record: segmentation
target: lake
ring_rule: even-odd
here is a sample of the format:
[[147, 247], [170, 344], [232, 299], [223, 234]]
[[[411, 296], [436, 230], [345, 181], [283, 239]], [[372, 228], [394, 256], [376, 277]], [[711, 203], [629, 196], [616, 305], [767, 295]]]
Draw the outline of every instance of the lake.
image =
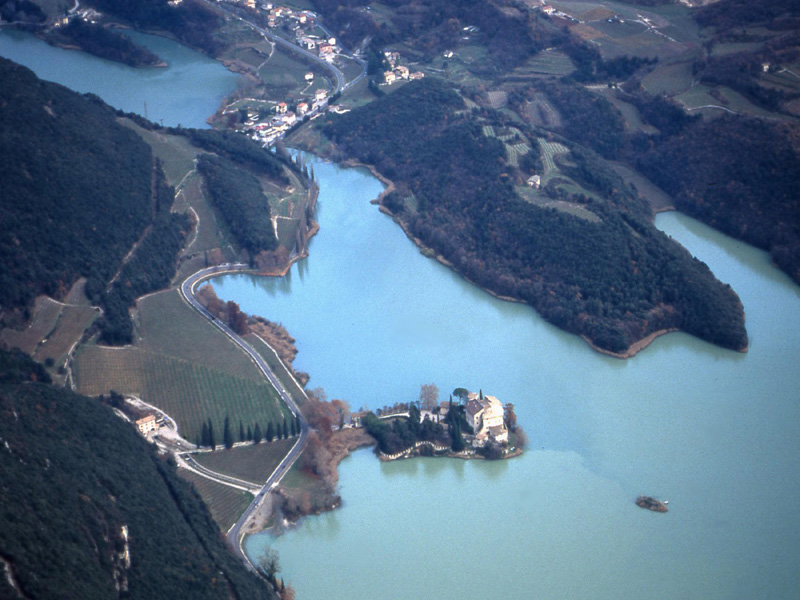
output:
[[[800, 596], [796, 556], [800, 543], [800, 510], [793, 502], [800, 491], [800, 445], [797, 354], [800, 347], [800, 299], [797, 286], [769, 264], [768, 256], [674, 212], [658, 216], [657, 226], [683, 244], [739, 293], [745, 308], [751, 345], [748, 354], [725, 351], [681, 333], [661, 337], [639, 355], [624, 362], [595, 353], [580, 339], [548, 325], [527, 306], [497, 300], [421, 254], [396, 225], [369, 203], [383, 188], [369, 173], [315, 160], [314, 169], [321, 186], [318, 214], [321, 230], [311, 243], [311, 255], [280, 280], [233, 275], [213, 281], [219, 296], [239, 302], [243, 309], [283, 323], [298, 342], [297, 368], [311, 373], [310, 387], [322, 386], [330, 397], [371, 408], [418, 398], [420, 384], [435, 383], [445, 395], [456, 386], [479, 390], [513, 404], [532, 443], [522, 458], [494, 463], [431, 458], [381, 463], [367, 451], [357, 452], [340, 465], [343, 507], [307, 520], [278, 540], [265, 533], [248, 539], [245, 548], [254, 557], [266, 544], [279, 549], [283, 574], [303, 600], [337, 598], [692, 598], [787, 598]], [[140, 38], [171, 65], [158, 71], [129, 69], [79, 53], [52, 48], [30, 36], [0, 30], [0, 53], [79, 91], [92, 91], [113, 105], [147, 115], [173, 125], [202, 126], [237, 79], [218, 64], [167, 40]], [[633, 501], [641, 493], [671, 500], [669, 514], [657, 514], [637, 508]], [[195, 72], [180, 85], [171, 84], [167, 72], [182, 73]]]

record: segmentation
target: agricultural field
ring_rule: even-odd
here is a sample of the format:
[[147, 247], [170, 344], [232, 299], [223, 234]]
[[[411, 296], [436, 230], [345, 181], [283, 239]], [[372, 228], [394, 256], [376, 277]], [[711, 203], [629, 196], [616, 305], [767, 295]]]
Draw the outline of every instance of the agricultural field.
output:
[[[230, 476], [250, 482], [256, 485], [262, 485], [273, 472], [297, 441], [296, 437], [283, 440], [274, 440], [268, 443], [264, 441], [259, 444], [250, 444], [229, 449], [198, 453], [193, 455], [194, 459], [203, 466], [215, 472]], [[231, 425], [238, 437], [238, 422]], [[261, 426], [263, 431], [266, 425], [262, 422]]]
[[184, 302], [177, 290], [171, 289], [146, 296], [137, 301], [138, 312], [136, 320], [138, 337], [137, 346], [141, 349], [152, 353], [170, 356], [223, 372], [236, 377], [259, 383], [263, 382], [263, 376], [245, 352], [231, 342], [228, 337]]
[[79, 351], [74, 362], [74, 371], [79, 393], [91, 396], [107, 394], [111, 389], [123, 394], [135, 395], [165, 411], [177, 421], [180, 433], [190, 441], [196, 441], [204, 421], [211, 419], [214, 429], [221, 434], [226, 415], [236, 424], [241, 420], [245, 425], [283, 420], [284, 415], [292, 416], [280, 401], [274, 389], [267, 382], [259, 383], [186, 361], [130, 347], [118, 348], [87, 346]]
[[35, 301], [32, 319], [23, 330], [7, 328], [0, 332], [0, 344], [13, 348], [18, 348], [29, 355], [33, 355], [41, 341], [52, 332], [55, 328], [64, 305], [42, 295]]
[[659, 212], [674, 209], [674, 203], [671, 197], [665, 192], [643, 176], [623, 163], [609, 162], [612, 167], [624, 180], [627, 184], [632, 185], [641, 196], [646, 199], [654, 212]]
[[515, 167], [519, 167], [519, 159], [530, 152], [531, 148], [526, 142], [519, 142], [512, 145], [506, 144], [506, 148], [509, 164]]
[[521, 65], [512, 71], [505, 79], [514, 81], [522, 79], [529, 79], [533, 80], [545, 76], [551, 76], [560, 77], [572, 73], [575, 69], [574, 65], [568, 56], [562, 52], [557, 50], [549, 49], [538, 53]]
[[216, 214], [205, 197], [202, 190], [202, 178], [194, 174], [187, 178], [176, 198], [175, 205], [177, 210], [182, 210], [189, 213], [196, 221], [196, 225], [184, 254], [189, 255], [221, 247], [222, 243], [219, 237]]
[[251, 346], [265, 361], [278, 378], [297, 405], [301, 407], [307, 398], [303, 389], [290, 374], [287, 368], [277, 355], [258, 335], [251, 333], [244, 337]]
[[84, 332], [100, 314], [98, 309], [90, 306], [74, 306], [68, 305], [63, 307], [54, 330], [48, 336], [39, 346], [33, 356], [35, 360], [42, 362], [51, 359], [57, 364], [64, 358], [69, 351], [81, 338]]
[[622, 116], [625, 124], [626, 131], [631, 132], [644, 132], [650, 134], [654, 134], [658, 132], [655, 128], [644, 123], [637, 108], [631, 104], [620, 99], [617, 91], [606, 86], [589, 88], [594, 92], [605, 97], [608, 101], [612, 103]]
[[252, 494], [215, 482], [186, 469], [179, 469], [178, 474], [184, 479], [192, 483], [209, 509], [214, 520], [222, 532], [227, 532], [252, 501]]

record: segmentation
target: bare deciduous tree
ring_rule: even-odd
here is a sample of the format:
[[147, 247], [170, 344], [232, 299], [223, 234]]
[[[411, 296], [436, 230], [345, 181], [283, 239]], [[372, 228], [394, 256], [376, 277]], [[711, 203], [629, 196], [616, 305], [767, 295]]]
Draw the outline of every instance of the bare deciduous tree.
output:
[[439, 390], [436, 385], [431, 383], [432, 384], [422, 384], [420, 392], [420, 399], [423, 409], [430, 411], [438, 405], [439, 394]]

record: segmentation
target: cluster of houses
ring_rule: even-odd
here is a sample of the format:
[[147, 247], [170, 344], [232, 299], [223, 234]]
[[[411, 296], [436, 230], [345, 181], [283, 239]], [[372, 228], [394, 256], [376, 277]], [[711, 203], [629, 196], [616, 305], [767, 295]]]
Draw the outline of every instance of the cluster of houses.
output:
[[[314, 117], [328, 106], [328, 92], [324, 89], [316, 89], [313, 101], [301, 101], [292, 106], [285, 102], [280, 102], [275, 105], [273, 115], [265, 119], [255, 110], [249, 110], [242, 131], [264, 146], [270, 145], [280, 138], [299, 121]], [[306, 73], [306, 81], [313, 81], [313, 73]]]
[[383, 76], [385, 84], [390, 85], [396, 81], [420, 79], [424, 77], [424, 73], [420, 72], [411, 72], [406, 66], [399, 64], [400, 57], [399, 52], [388, 50], [384, 52], [384, 58], [390, 68], [384, 72]]
[[58, 28], [68, 25], [71, 20], [77, 18], [82, 20], [85, 22], [95, 24], [102, 17], [101, 13], [91, 8], [86, 8], [84, 9], [70, 11], [56, 20], [53, 24], [53, 27]]

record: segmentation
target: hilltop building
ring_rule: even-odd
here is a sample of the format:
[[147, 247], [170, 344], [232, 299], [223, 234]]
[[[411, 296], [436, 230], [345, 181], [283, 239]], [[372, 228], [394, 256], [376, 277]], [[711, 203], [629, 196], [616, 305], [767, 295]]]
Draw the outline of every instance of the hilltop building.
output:
[[504, 422], [504, 408], [498, 399], [492, 396], [484, 396], [472, 393], [468, 397], [465, 413], [467, 422], [474, 429], [476, 440], [480, 443], [492, 442], [503, 443], [508, 441], [508, 432]]
[[147, 416], [136, 421], [136, 425], [142, 435], [146, 435], [151, 431], [157, 430], [156, 418], [153, 414]]

